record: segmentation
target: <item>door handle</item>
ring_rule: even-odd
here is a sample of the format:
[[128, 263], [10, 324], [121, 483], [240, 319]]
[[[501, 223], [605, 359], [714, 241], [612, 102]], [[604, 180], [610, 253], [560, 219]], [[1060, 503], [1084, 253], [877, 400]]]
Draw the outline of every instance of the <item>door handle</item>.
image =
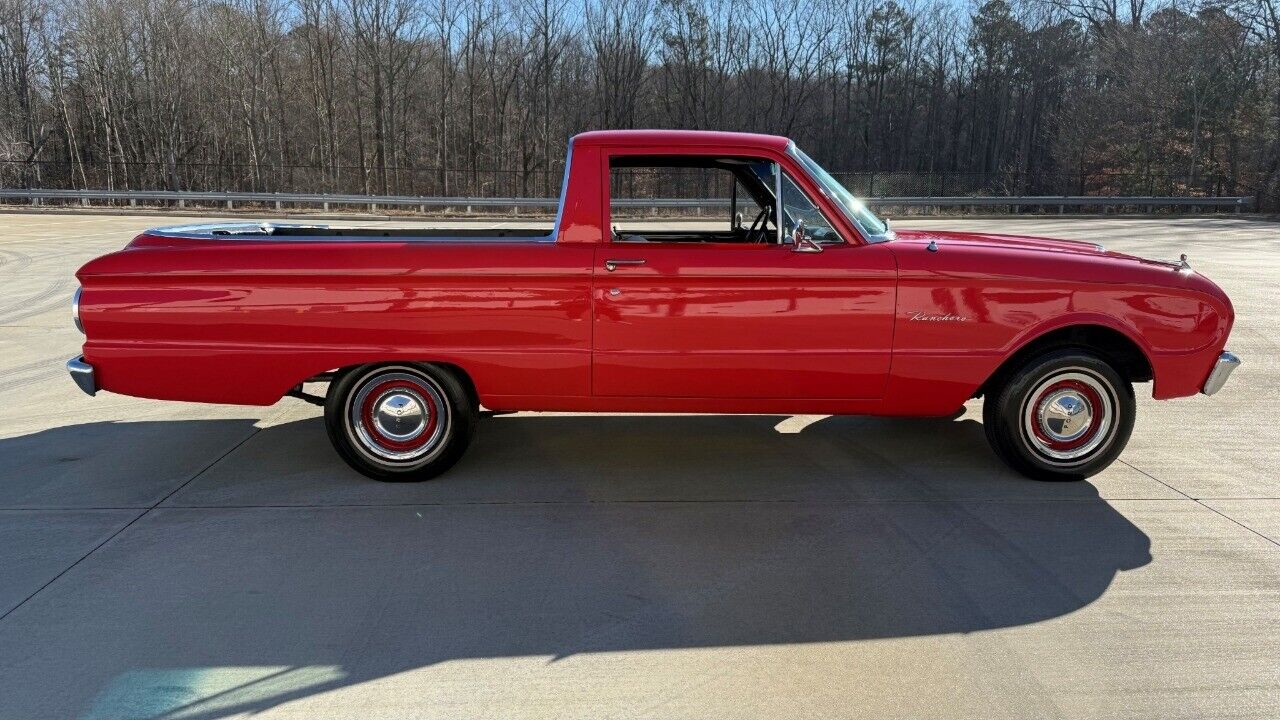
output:
[[646, 261], [643, 259], [609, 259], [605, 261], [604, 266], [607, 271], [612, 272], [619, 266], [635, 266], [644, 265]]

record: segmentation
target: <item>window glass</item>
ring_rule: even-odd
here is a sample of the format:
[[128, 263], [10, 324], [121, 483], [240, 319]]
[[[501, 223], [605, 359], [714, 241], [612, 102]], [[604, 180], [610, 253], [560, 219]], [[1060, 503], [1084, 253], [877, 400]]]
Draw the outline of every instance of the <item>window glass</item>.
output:
[[793, 145], [789, 146], [789, 151], [805, 168], [822, 190], [868, 238], [886, 236], [889, 232], [888, 225], [870, 210], [822, 167]]
[[844, 241], [822, 214], [819, 209], [785, 172], [782, 179], [784, 243], [792, 243], [796, 228], [802, 224], [805, 237], [820, 243], [836, 243]]
[[669, 156], [616, 156], [610, 160], [610, 220], [613, 242], [667, 242], [756, 243], [775, 242], [772, 194], [773, 164], [759, 159], [735, 157], [697, 157], [673, 155]]

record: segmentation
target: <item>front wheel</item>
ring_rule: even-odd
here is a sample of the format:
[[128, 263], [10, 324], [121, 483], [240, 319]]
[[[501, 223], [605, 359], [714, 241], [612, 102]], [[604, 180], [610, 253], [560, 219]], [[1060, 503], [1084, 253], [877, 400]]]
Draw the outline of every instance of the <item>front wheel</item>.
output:
[[1035, 358], [1018, 369], [988, 395], [984, 402], [983, 419], [987, 439], [998, 456], [1014, 469], [1031, 478], [1041, 480], [1078, 480], [1094, 475], [1109, 466], [1124, 449], [1133, 428], [1136, 406], [1131, 384], [1103, 359], [1084, 350], [1060, 350]]
[[478, 414], [476, 402], [453, 373], [439, 366], [404, 363], [359, 367], [336, 378], [327, 395], [325, 405], [326, 429], [333, 445], [345, 462], [366, 476], [383, 481], [402, 482], [427, 480], [449, 469], [462, 455], [474, 435]]

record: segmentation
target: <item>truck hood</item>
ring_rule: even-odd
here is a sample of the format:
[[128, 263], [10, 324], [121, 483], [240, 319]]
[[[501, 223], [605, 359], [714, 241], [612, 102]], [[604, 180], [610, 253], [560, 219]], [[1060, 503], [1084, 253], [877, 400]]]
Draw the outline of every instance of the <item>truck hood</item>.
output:
[[930, 242], [936, 242], [940, 244], [962, 244], [966, 246], [980, 246], [1024, 250], [1032, 250], [1092, 255], [1106, 255], [1128, 257], [1117, 253], [1108, 253], [1103, 246], [1090, 242], [1054, 239], [1037, 237], [983, 233], [911, 230], [896, 230], [893, 242], [926, 244]]

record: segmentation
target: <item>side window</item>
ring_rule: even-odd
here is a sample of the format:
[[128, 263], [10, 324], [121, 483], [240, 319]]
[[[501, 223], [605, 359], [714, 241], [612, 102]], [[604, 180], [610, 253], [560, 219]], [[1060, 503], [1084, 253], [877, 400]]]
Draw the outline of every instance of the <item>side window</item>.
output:
[[[613, 242], [722, 243], [775, 242], [777, 234], [773, 232], [772, 189], [768, 186], [773, 164], [748, 158], [680, 156], [623, 156], [610, 159], [609, 206]], [[769, 177], [762, 177], [760, 173], [767, 166]]]
[[819, 209], [797, 185], [788, 174], [783, 173], [782, 181], [784, 244], [793, 242], [794, 232], [798, 226], [802, 227], [806, 237], [818, 243], [834, 243], [843, 242], [842, 238], [822, 214]]

